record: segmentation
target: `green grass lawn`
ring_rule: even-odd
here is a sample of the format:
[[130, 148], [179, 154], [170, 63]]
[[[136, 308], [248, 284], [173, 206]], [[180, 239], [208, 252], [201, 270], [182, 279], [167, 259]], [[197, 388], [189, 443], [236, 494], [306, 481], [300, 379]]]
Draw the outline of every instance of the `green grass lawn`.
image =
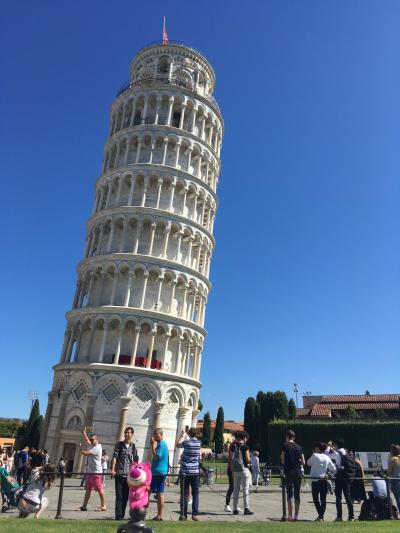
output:
[[[396, 521], [375, 522], [331, 523], [324, 524], [307, 522], [287, 523], [255, 522], [251, 523], [215, 522], [204, 522], [194, 523], [190, 520], [186, 523], [170, 522], [157, 523], [149, 521], [148, 525], [154, 528], [156, 533], [177, 533], [185, 531], [191, 531], [213, 533], [225, 532], [246, 533], [266, 532], [279, 533], [295, 529], [297, 533], [313, 532], [324, 533], [331, 531], [343, 533], [380, 532], [398, 532], [400, 524]], [[119, 522], [104, 520], [88, 520], [84, 521], [70, 520], [44, 520], [36, 521], [32, 519], [20, 520], [16, 519], [0, 519], [0, 530], [5, 533], [43, 532], [48, 533], [89, 533], [93, 532], [100, 533], [116, 533]]]

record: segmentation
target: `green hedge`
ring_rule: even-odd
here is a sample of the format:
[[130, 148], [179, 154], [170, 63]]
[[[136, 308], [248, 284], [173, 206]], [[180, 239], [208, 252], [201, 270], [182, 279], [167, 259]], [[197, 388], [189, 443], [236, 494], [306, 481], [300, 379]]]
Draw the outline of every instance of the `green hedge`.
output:
[[268, 426], [268, 434], [270, 454], [274, 464], [278, 464], [280, 450], [288, 429], [293, 429], [296, 433], [296, 440], [302, 447], [306, 458], [311, 455], [313, 447], [317, 442], [331, 440], [337, 438], [343, 438], [345, 442], [345, 446], [355, 451], [389, 451], [391, 444], [400, 442], [400, 421], [340, 421], [333, 422], [323, 421], [299, 421], [273, 421]]

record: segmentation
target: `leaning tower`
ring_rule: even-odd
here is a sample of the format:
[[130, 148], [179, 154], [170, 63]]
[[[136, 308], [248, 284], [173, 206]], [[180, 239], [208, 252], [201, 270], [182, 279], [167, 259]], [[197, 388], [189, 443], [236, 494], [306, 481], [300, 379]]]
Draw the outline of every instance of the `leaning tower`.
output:
[[118, 93], [111, 107], [109, 135], [105, 145], [102, 172], [96, 183], [94, 208], [87, 224], [87, 236], [84, 256], [77, 268], [77, 286], [72, 308], [66, 315], [67, 325], [60, 361], [54, 368], [54, 383], [49, 395], [41, 444], [49, 450], [53, 461], [64, 455], [70, 468], [81, 468], [79, 449], [83, 426], [93, 427], [108, 451], [128, 425], [133, 426], [140, 457], [148, 458], [150, 437], [155, 427], [162, 427], [170, 449], [170, 464], [176, 464], [179, 452], [173, 448], [181, 429], [195, 423], [199, 396], [202, 353], [205, 336], [204, 319], [210, 285], [209, 278], [210, 263], [214, 245], [213, 228], [217, 204], [216, 190], [218, 182], [223, 124], [219, 108], [212, 95], [215, 83], [214, 71], [204, 56], [190, 47], [180, 44], [154, 44], [141, 49], [130, 65], [130, 80]]

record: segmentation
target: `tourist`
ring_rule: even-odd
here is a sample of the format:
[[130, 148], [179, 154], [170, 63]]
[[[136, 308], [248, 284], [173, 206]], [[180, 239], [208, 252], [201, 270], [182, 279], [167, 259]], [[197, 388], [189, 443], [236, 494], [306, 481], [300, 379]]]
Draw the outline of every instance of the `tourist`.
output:
[[124, 519], [127, 504], [129, 495], [129, 489], [127, 481], [127, 477], [129, 474], [130, 464], [139, 460], [136, 447], [133, 441], [134, 431], [133, 427], [127, 427], [124, 432], [124, 440], [116, 443], [111, 462], [111, 470], [110, 468], [111, 478], [115, 478], [115, 519], [120, 521]]
[[251, 460], [252, 480], [254, 486], [258, 487], [259, 481], [260, 472], [259, 457], [259, 452], [257, 451], [253, 451], [251, 455]]
[[25, 447], [18, 452], [16, 456], [16, 471], [17, 481], [20, 486], [27, 480], [28, 475], [29, 447]]
[[48, 499], [44, 496], [44, 492], [52, 487], [56, 478], [56, 469], [54, 465], [49, 464], [42, 466], [43, 459], [42, 454], [35, 454], [32, 455], [31, 462], [32, 467], [29, 481], [22, 494], [18, 502], [19, 518], [26, 518], [30, 514], [34, 514], [35, 519], [39, 519], [42, 513], [48, 507]]
[[346, 503], [348, 511], [348, 521], [354, 521], [354, 511], [353, 502], [350, 494], [352, 479], [355, 474], [355, 465], [354, 460], [351, 456], [347, 457], [347, 451], [344, 447], [344, 439], [337, 439], [333, 442], [335, 449], [331, 455], [333, 455], [337, 470], [335, 481], [335, 491], [337, 516], [335, 521], [343, 521], [342, 514], [342, 493], [343, 493]]
[[60, 459], [57, 465], [57, 467], [59, 475], [64, 474], [65, 472], [65, 468], [66, 464], [63, 457], [60, 457]]
[[[231, 507], [230, 506], [230, 502], [233, 491], [233, 477], [231, 465], [230, 461], [231, 455], [233, 449], [232, 447], [236, 442], [235, 440], [229, 445], [228, 450], [228, 458], [227, 473], [229, 485], [226, 494], [225, 511], [231, 513], [232, 511]], [[241, 511], [241, 508], [240, 510], [238, 506], [238, 510]]]
[[[295, 433], [292, 429], [287, 432], [286, 442], [283, 445], [281, 452], [281, 462], [283, 466], [287, 496], [288, 508], [288, 521], [297, 521], [300, 507], [300, 491], [302, 476], [301, 466], [305, 463], [302, 449], [295, 441]], [[295, 505], [293, 514], [293, 498]]]
[[151, 491], [157, 495], [157, 513], [153, 520], [162, 520], [162, 513], [164, 506], [164, 501], [165, 481], [168, 473], [169, 455], [168, 447], [163, 436], [163, 430], [160, 428], [155, 428], [153, 434], [150, 440], [150, 444], [152, 455], [152, 466], [151, 464], [152, 474]]
[[103, 473], [103, 485], [105, 488], [105, 478], [108, 467], [108, 462], [109, 458], [106, 452], [107, 451], [103, 449], [102, 452], [101, 460]]
[[47, 449], [44, 449], [42, 453], [43, 462], [42, 466], [47, 466], [45, 465], [49, 464], [49, 457]]
[[328, 488], [327, 476], [328, 472], [333, 474], [336, 472], [336, 468], [330, 458], [324, 453], [326, 449], [326, 443], [319, 443], [314, 448], [314, 452], [307, 462], [307, 465], [311, 467], [310, 476], [313, 501], [318, 514], [316, 521], [323, 522], [326, 508], [326, 499]]
[[391, 450], [391, 454], [388, 463], [388, 478], [398, 478], [396, 479], [390, 479], [390, 487], [392, 491], [396, 501], [396, 505], [400, 514], [400, 445], [392, 444], [390, 448]]
[[246, 435], [244, 431], [238, 431], [234, 433], [235, 441], [230, 448], [228, 460], [233, 474], [233, 514], [238, 516], [239, 512], [238, 504], [240, 489], [242, 487], [244, 507], [244, 515], [251, 515], [255, 514], [249, 509], [249, 490], [251, 475], [249, 468], [250, 462], [250, 453], [248, 445], [245, 443]]
[[201, 442], [196, 437], [196, 428], [192, 427], [187, 433], [183, 430], [177, 442], [176, 446], [184, 449], [180, 459], [180, 469], [183, 485], [183, 516], [180, 517], [180, 520], [187, 520], [187, 511], [189, 499], [189, 490], [191, 487], [192, 501], [192, 520], [198, 521], [199, 507], [199, 483], [200, 469], [199, 465], [200, 459]]
[[372, 480], [372, 489], [377, 518], [378, 520], [382, 520], [388, 518], [388, 497], [386, 483], [383, 472], [374, 472]]
[[350, 487], [350, 491], [351, 499], [355, 502], [360, 503], [367, 499], [365, 488], [365, 477], [364, 472], [363, 465], [359, 457], [355, 457], [354, 460], [356, 469], [355, 474], [355, 478], [352, 482]]
[[87, 458], [87, 463], [88, 467], [87, 471], [85, 488], [86, 488], [84, 500], [82, 506], [76, 510], [87, 511], [87, 507], [92, 491], [98, 492], [100, 500], [100, 506], [95, 509], [95, 511], [105, 511], [107, 510], [106, 506], [105, 495], [103, 487], [103, 473], [101, 460], [102, 452], [102, 447], [96, 434], [87, 435], [86, 430], [84, 430], [83, 433], [84, 438], [89, 447], [89, 450], [81, 450], [81, 454]]

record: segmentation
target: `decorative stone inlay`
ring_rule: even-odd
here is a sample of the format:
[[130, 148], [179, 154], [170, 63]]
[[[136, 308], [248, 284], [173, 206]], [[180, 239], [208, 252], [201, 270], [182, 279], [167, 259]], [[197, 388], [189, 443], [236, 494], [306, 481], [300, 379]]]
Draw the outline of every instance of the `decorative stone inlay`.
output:
[[110, 404], [117, 398], [121, 395], [121, 392], [114, 382], [111, 382], [105, 387], [100, 391], [100, 393], [105, 402]]
[[85, 383], [86, 382], [79, 382], [77, 386], [73, 389], [72, 393], [76, 401], [80, 401], [88, 391], [87, 387]]
[[144, 386], [135, 393], [135, 398], [141, 407], [142, 407], [151, 401], [153, 398], [152, 392], [150, 390], [147, 386]]
[[67, 425], [67, 429], [78, 431], [82, 430], [82, 422], [80, 418], [76, 415], [69, 420]]

